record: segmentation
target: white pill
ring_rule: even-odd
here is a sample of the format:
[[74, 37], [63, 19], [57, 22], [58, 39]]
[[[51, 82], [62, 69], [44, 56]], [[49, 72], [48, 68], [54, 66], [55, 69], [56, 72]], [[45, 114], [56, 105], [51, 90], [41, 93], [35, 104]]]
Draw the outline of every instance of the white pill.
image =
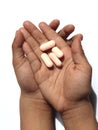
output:
[[56, 65], [57, 66], [59, 67], [62, 66], [62, 63], [55, 54], [56, 53], [51, 53], [53, 52], [49, 53], [49, 56], [50, 58]]
[[50, 68], [51, 67], [53, 66], [53, 63], [49, 57], [46, 53], [42, 53], [41, 56], [42, 59], [46, 66]]
[[40, 47], [41, 52], [42, 51], [46, 51], [54, 47], [55, 46], [55, 42], [56, 41], [53, 40], [49, 41], [45, 43], [43, 43]]
[[57, 47], [53, 47], [52, 50], [53, 53], [55, 53], [55, 55], [59, 58], [63, 57], [63, 52]]

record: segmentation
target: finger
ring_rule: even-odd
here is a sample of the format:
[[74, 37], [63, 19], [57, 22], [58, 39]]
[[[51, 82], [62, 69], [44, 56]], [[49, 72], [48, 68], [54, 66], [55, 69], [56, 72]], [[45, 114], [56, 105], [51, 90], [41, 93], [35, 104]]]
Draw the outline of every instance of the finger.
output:
[[75, 35], [72, 39], [73, 43], [72, 42], [72, 47], [73, 53], [81, 53], [82, 55], [83, 52], [81, 44], [81, 41], [83, 36], [80, 34]]
[[51, 22], [49, 25], [52, 29], [56, 31], [60, 23], [60, 21], [56, 19], [52, 21]]
[[69, 35], [73, 32], [75, 28], [74, 25], [68, 25], [66, 26], [57, 33], [60, 35], [65, 41], [67, 37], [68, 38]]
[[18, 50], [23, 47], [22, 46], [22, 45], [24, 41], [24, 39], [20, 31], [18, 30], [15, 35], [15, 36], [14, 40], [12, 44], [12, 48], [13, 54], [17, 54]]
[[24, 27], [36, 40], [39, 44], [43, 43], [48, 41], [45, 36], [44, 34], [43, 36], [43, 34], [34, 24], [29, 21], [25, 21], [23, 25], [24, 25]]
[[47, 38], [49, 40], [53, 40], [57, 43], [56, 44], [60, 49], [66, 46], [67, 46], [67, 44], [58, 34], [45, 23], [43, 22], [42, 21], [39, 25], [39, 26], [43, 33]]
[[41, 63], [39, 59], [35, 53], [33, 52], [31, 48], [27, 42], [24, 42], [23, 47], [23, 49], [29, 62], [32, 67], [32, 69], [34, 73], [38, 71], [41, 65]]
[[22, 48], [23, 42], [24, 44], [24, 39], [21, 32], [18, 30], [16, 33], [14, 40], [12, 44], [13, 60], [13, 65], [17, 65], [21, 59], [22, 60], [24, 57], [24, 53]]
[[25, 40], [36, 54], [37, 54], [38, 57], [40, 57], [41, 53], [41, 51], [40, 51], [38, 42], [35, 40], [25, 28], [21, 28], [21, 31], [23, 35]]
[[77, 34], [75, 35], [69, 39], [67, 40], [67, 44], [71, 47], [73, 41], [78, 35], [78, 38], [82, 41], [83, 40], [83, 36], [81, 34]]
[[81, 34], [77, 34], [75, 35], [71, 38], [68, 40], [74, 41], [76, 39], [82, 41], [83, 39], [83, 35]]
[[[71, 25], [66, 25], [66, 26], [62, 28], [64, 29], [62, 29], [58, 32], [59, 36], [60, 36], [65, 40], [66, 40], [66, 41], [69, 46], [71, 46], [72, 40], [71, 39], [67, 40], [66, 39], [68, 38], [68, 37], [75, 29], [74, 25], [70, 24]], [[53, 20], [49, 25], [52, 29], [56, 31], [60, 23], [60, 21], [58, 20]]]

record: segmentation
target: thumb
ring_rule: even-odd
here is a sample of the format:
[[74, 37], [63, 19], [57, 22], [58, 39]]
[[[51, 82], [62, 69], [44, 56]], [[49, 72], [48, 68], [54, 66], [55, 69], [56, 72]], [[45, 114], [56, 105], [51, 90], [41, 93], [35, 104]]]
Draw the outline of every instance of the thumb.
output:
[[12, 48], [13, 58], [13, 64], [15, 65], [19, 63], [22, 58], [24, 58], [24, 53], [22, 48], [23, 42], [24, 44], [24, 39], [21, 32], [18, 30], [16, 33], [14, 40], [12, 44]]
[[75, 63], [78, 64], [82, 63], [87, 62], [87, 60], [82, 47], [81, 42], [83, 38], [84, 37], [80, 34], [79, 34], [75, 36], [74, 36], [72, 40], [72, 47], [71, 45], [72, 49], [72, 56]]

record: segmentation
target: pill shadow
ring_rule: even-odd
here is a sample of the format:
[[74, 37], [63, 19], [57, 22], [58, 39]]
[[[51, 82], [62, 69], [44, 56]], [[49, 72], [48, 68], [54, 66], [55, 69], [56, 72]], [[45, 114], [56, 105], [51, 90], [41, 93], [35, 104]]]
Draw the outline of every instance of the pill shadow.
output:
[[[92, 87], [91, 92], [89, 96], [89, 99], [92, 105], [95, 115], [96, 117], [96, 110], [97, 102], [97, 98], [96, 94], [93, 89]], [[56, 117], [59, 122], [63, 125], [63, 122], [59, 113], [56, 113]]]

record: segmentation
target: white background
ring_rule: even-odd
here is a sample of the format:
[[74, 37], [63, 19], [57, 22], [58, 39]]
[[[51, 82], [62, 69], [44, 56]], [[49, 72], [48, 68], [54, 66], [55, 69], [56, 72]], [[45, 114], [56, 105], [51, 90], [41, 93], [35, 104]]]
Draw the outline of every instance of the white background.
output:
[[[97, 96], [98, 98], [98, 44], [98, 5], [98, 1], [96, 0], [43, 0], [0, 0], [0, 130], [18, 130], [20, 129], [19, 120], [19, 96], [20, 92], [18, 84], [15, 77], [12, 65], [12, 54], [11, 47], [14, 36], [16, 30], [22, 26], [23, 21], [28, 20], [32, 21], [37, 26], [40, 21], [44, 21], [48, 23], [55, 18], [60, 19], [61, 23], [60, 28], [67, 24], [74, 24], [76, 28], [75, 33], [74, 31], [73, 35], [76, 33], [81, 33], [84, 35], [84, 39], [82, 43], [83, 47], [84, 50], [89, 61], [92, 66], [93, 70], [92, 81], [92, 85]], [[61, 128], [60, 124], [57, 120], [57, 129], [59, 130], [63, 130], [63, 127]], [[96, 115], [98, 121], [98, 112]]]

